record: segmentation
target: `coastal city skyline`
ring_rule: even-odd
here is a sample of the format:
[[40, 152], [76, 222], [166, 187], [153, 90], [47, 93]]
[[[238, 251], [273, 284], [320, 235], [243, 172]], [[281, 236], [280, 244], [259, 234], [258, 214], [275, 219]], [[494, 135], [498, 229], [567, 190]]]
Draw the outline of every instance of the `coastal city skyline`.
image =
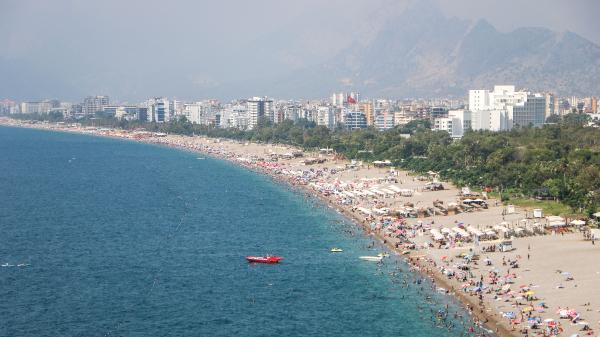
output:
[[351, 130], [372, 127], [381, 131], [419, 120], [430, 120], [433, 130], [447, 131], [454, 138], [461, 138], [467, 130], [507, 131], [517, 126], [530, 126], [539, 127], [571, 113], [584, 113], [593, 121], [600, 120], [597, 96], [577, 97], [562, 97], [546, 92], [533, 92], [510, 85], [497, 85], [490, 89], [469, 90], [466, 99], [373, 99], [362, 97], [358, 91], [332, 93], [328, 99], [312, 100], [280, 100], [267, 96], [258, 96], [225, 102], [213, 99], [185, 101], [163, 97], [155, 97], [136, 104], [121, 104], [111, 101], [107, 95], [88, 96], [80, 103], [71, 103], [54, 100], [16, 102], [6, 99], [0, 101], [0, 115], [23, 114], [45, 115], [56, 114], [66, 119], [75, 120], [98, 115], [123, 120], [163, 123], [177, 120], [184, 117], [191, 123], [222, 128], [231, 128], [243, 130], [252, 130], [262, 118], [273, 124], [303, 119], [328, 128], [344, 127]]

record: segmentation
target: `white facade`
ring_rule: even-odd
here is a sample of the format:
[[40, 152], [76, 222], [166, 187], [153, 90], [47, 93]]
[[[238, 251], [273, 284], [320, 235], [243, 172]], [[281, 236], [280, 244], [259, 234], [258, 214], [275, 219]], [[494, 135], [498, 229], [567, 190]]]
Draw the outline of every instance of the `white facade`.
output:
[[220, 126], [226, 128], [236, 128], [244, 130], [248, 128], [248, 118], [247, 107], [241, 104], [227, 105], [221, 112], [221, 122]]
[[472, 130], [479, 130], [501, 131], [513, 129], [513, 109], [516, 105], [520, 106], [527, 102], [528, 92], [522, 91], [515, 91], [515, 86], [509, 85], [495, 85], [493, 91], [485, 90], [469, 90], [469, 109], [472, 113]]
[[471, 129], [476, 130], [503, 131], [512, 129], [513, 122], [512, 115], [512, 109], [509, 110], [489, 110], [471, 111]]
[[52, 106], [50, 102], [24, 102], [20, 103], [20, 112], [26, 114], [47, 114], [52, 108]]
[[214, 115], [212, 107], [210, 104], [206, 104], [202, 102], [195, 102], [197, 103], [185, 104], [183, 107], [183, 113], [189, 121], [196, 124], [207, 125], [211, 124], [214, 120]]
[[273, 101], [265, 97], [254, 97], [247, 101], [248, 124], [248, 128], [253, 129], [257, 125], [260, 118], [265, 117], [269, 119], [272, 123], [274, 118], [273, 109]]
[[395, 125], [395, 114], [391, 112], [388, 110], [382, 110], [384, 111], [379, 111], [375, 113], [374, 123], [376, 128], [381, 131], [381, 130], [385, 130], [393, 128]]
[[333, 110], [329, 107], [319, 107], [317, 110], [317, 119], [316, 121], [317, 125], [320, 125], [328, 127], [329, 129], [333, 129], [335, 125], [335, 120]]
[[158, 98], [149, 99], [147, 103], [147, 120], [151, 122], [155, 122], [159, 123], [168, 122], [171, 115], [173, 114], [169, 111], [171, 106], [168, 99], [160, 97]]
[[448, 132], [453, 138], [461, 138], [468, 129], [471, 129], [472, 120], [470, 111], [461, 109], [462, 110], [452, 110], [448, 111], [448, 117], [435, 118], [432, 127], [433, 130], [444, 131]]

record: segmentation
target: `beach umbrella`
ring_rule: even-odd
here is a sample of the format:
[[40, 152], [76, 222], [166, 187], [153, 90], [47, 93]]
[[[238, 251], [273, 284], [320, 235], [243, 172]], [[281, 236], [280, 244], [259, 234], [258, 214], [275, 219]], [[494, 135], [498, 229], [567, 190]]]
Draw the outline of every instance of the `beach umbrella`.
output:
[[507, 312], [502, 315], [505, 317], [511, 319], [515, 318], [516, 316], [514, 312]]
[[554, 319], [550, 318], [548, 318], [544, 320], [544, 323], [549, 323], [554, 322]]

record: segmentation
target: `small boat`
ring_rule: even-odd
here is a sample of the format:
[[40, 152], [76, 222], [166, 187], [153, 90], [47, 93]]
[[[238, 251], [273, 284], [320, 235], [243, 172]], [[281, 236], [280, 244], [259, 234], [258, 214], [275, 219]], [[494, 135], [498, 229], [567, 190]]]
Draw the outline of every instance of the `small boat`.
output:
[[360, 256], [359, 259], [367, 261], [380, 262], [383, 258], [383, 256]]
[[387, 253], [379, 253], [378, 256], [381, 257], [389, 257], [389, 254]]
[[274, 264], [278, 263], [284, 258], [277, 256], [272, 256], [269, 255], [265, 256], [247, 256], [246, 258], [249, 263], [257, 263]]
[[335, 253], [339, 252], [343, 252], [343, 249], [334, 247], [333, 249], [332, 247], [330, 251]]

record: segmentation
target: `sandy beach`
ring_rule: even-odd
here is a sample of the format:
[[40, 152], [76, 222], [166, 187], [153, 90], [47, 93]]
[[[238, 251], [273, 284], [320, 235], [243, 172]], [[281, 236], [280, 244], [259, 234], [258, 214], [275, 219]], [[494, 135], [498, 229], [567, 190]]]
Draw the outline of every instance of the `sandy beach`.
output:
[[431, 277], [441, 292], [457, 296], [470, 310], [475, 320], [501, 336], [547, 336], [600, 335], [600, 293], [594, 287], [600, 280], [600, 246], [586, 238], [581, 226], [571, 225], [572, 219], [562, 219], [540, 216], [535, 217], [533, 210], [503, 205], [497, 200], [487, 198], [486, 193], [469, 193], [437, 178], [434, 172], [423, 178], [394, 168], [387, 163], [364, 163], [345, 160], [328, 151], [310, 152], [288, 146], [242, 142], [197, 136], [193, 137], [81, 127], [75, 125], [22, 122], [0, 117], [0, 125], [4, 125], [97, 135], [175, 147], [197, 152], [199, 159], [210, 156], [227, 160], [300, 188], [349, 217], [400, 255], [418, 271]]

